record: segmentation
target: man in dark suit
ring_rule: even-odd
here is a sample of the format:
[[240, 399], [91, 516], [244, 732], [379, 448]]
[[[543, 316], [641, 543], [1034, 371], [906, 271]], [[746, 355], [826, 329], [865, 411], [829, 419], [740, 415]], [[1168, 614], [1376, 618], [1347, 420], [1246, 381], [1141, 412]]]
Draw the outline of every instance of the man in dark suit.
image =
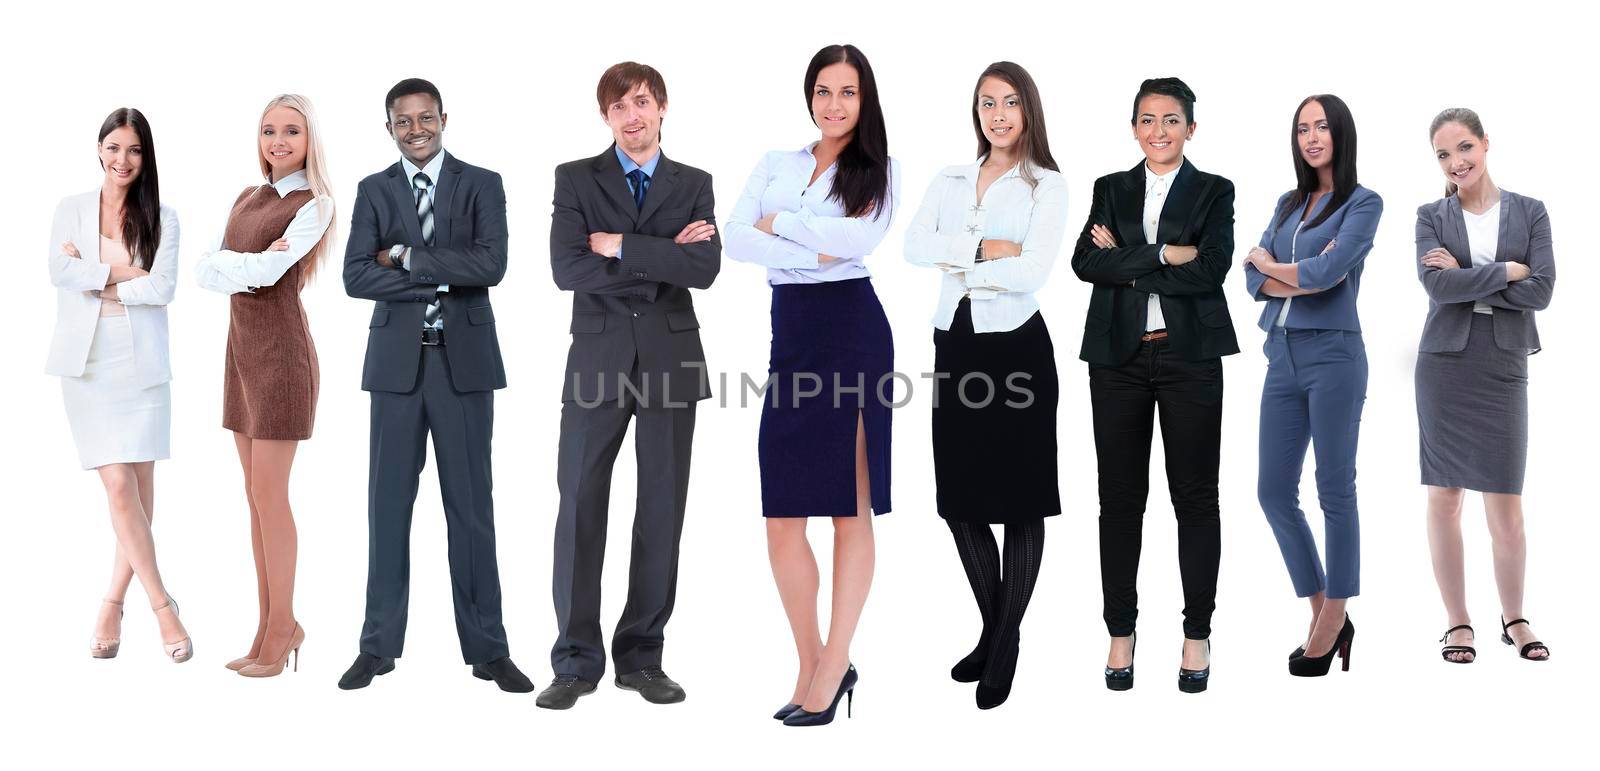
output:
[[1108, 175], [1095, 182], [1091, 214], [1075, 247], [1072, 265], [1080, 279], [1093, 285], [1080, 357], [1088, 363], [1099, 476], [1101, 564], [1105, 620], [1112, 638], [1107, 686], [1131, 685], [1132, 639], [1137, 612], [1136, 588], [1142, 518], [1148, 497], [1149, 457], [1155, 411], [1159, 410], [1169, 490], [1178, 522], [1180, 571], [1184, 589], [1184, 668], [1194, 670], [1197, 685], [1209, 670], [1208, 640], [1215, 595], [1220, 547], [1218, 483], [1223, 385], [1222, 357], [1239, 351], [1221, 285], [1233, 259], [1233, 183], [1198, 170], [1182, 156], [1185, 143], [1195, 132], [1193, 92], [1177, 77], [1145, 80], [1135, 98], [1132, 125], [1146, 159], [1129, 171]]
[[369, 467], [369, 573], [360, 654], [338, 684], [343, 690], [361, 688], [392, 669], [403, 648], [409, 587], [409, 530], [428, 437], [432, 436], [448, 530], [448, 554], [457, 630], [463, 654], [474, 675], [510, 692], [531, 693], [534, 684], [512, 664], [502, 623], [493, 516], [491, 458], [494, 391], [507, 385], [487, 289], [498, 284], [506, 272], [508, 239], [505, 196], [499, 174], [464, 163], [443, 151], [441, 138], [447, 119], [438, 90], [428, 81], [410, 78], [395, 85], [386, 96], [387, 129], [401, 152], [401, 161], [359, 183], [344, 265], [344, 285], [349, 296], [375, 301], [361, 387], [371, 393], [371, 437]]
[[636, 420], [638, 483], [628, 594], [612, 643], [618, 687], [636, 691], [653, 704], [683, 701], [685, 691], [661, 670], [665, 630], [674, 605], [679, 540], [684, 520], [696, 402], [711, 395], [690, 290], [709, 288], [719, 270], [721, 246], [715, 226], [711, 175], [667, 158], [660, 152], [660, 131], [668, 100], [661, 74], [645, 65], [625, 61], [606, 70], [596, 91], [599, 110], [615, 142], [597, 157], [566, 163], [556, 169], [551, 245], [552, 271], [558, 288], [573, 292], [572, 339], [563, 387], [557, 475], [560, 500], [555, 535], [553, 595], [559, 633], [551, 654], [555, 681], [536, 698], [539, 707], [565, 710], [594, 689], [607, 668], [600, 626], [600, 594], [612, 468], [631, 418]]

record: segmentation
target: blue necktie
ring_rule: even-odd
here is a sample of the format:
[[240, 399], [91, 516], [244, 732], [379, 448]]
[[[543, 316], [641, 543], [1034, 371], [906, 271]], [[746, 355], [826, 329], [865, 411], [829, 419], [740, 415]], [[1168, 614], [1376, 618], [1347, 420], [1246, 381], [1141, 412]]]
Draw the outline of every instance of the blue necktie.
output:
[[632, 190], [637, 209], [641, 209], [645, 198], [646, 190], [646, 184], [649, 178], [641, 169], [637, 168], [627, 173], [627, 176], [632, 184]]

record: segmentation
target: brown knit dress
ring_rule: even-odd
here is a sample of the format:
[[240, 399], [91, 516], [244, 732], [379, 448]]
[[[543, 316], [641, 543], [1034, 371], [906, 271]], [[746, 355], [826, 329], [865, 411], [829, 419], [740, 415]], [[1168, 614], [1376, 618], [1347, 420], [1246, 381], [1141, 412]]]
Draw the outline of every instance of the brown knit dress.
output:
[[[319, 365], [300, 295], [304, 272], [312, 256], [309, 252], [272, 285], [231, 295], [230, 321], [225, 362], [223, 427], [257, 440], [304, 440], [311, 437], [319, 384]], [[312, 191], [302, 189], [281, 197], [270, 184], [244, 189], [231, 211], [223, 239], [223, 249], [243, 253], [261, 253], [283, 235], [298, 210], [312, 199]]]

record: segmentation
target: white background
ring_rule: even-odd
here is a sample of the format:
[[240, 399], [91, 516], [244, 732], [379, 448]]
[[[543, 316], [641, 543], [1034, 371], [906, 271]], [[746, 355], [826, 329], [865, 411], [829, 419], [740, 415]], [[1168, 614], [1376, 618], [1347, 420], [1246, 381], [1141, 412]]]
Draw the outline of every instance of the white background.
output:
[[[11, 277], [5, 435], [0, 658], [11, 767], [282, 768], [352, 762], [409, 767], [573, 763], [824, 768], [981, 762], [1314, 766], [1391, 760], [1448, 767], [1571, 765], [1596, 629], [1588, 569], [1597, 528], [1587, 482], [1592, 433], [1588, 221], [1596, 103], [1587, 32], [1569, 10], [1537, 3], [1173, 5], [925, 4], [906, 10], [862, 4], [563, 4], [550, 8], [454, 3], [104, 5], [70, 1], [8, 19], [2, 192]], [[219, 426], [227, 299], [195, 288], [189, 271], [241, 187], [258, 183], [253, 134], [262, 105], [280, 91], [308, 94], [318, 108], [344, 234], [357, 180], [397, 160], [379, 108], [388, 86], [407, 75], [431, 78], [444, 92], [450, 152], [505, 175], [512, 237], [509, 273], [493, 294], [511, 387], [496, 394], [499, 561], [512, 656], [542, 687], [555, 626], [549, 591], [559, 386], [571, 300], [551, 283], [546, 250], [553, 166], [607, 148], [592, 92], [603, 68], [626, 58], [657, 66], [670, 86], [665, 153], [715, 174], [718, 214], [725, 217], [763, 151], [798, 148], [815, 137], [802, 96], [803, 67], [819, 46], [855, 42], [875, 64], [893, 152], [907, 175], [898, 220], [869, 266], [895, 332], [899, 370], [928, 370], [938, 274], [903, 262], [900, 233], [937, 169], [972, 159], [969, 94], [982, 67], [1004, 57], [1029, 67], [1042, 91], [1054, 152], [1069, 183], [1072, 233], [1086, 217], [1092, 180], [1141, 160], [1127, 125], [1133, 94], [1143, 77], [1181, 75], [1199, 95], [1191, 160], [1236, 182], [1238, 256], [1260, 235], [1276, 196], [1294, 183], [1286, 133], [1304, 95], [1332, 91], [1350, 103], [1360, 130], [1360, 179], [1387, 203], [1360, 298], [1371, 370], [1360, 461], [1364, 593], [1350, 605], [1359, 630], [1353, 669], [1318, 681], [1289, 678], [1283, 661], [1307, 623], [1254, 496], [1261, 333], [1237, 268], [1227, 278], [1242, 354], [1228, 358], [1222, 482], [1223, 554], [1211, 692], [1191, 697], [1173, 688], [1182, 631], [1173, 524], [1157, 448], [1145, 538], [1138, 688], [1111, 694], [1100, 684], [1106, 641], [1100, 614], [1094, 461], [1085, 369], [1076, 356], [1089, 289], [1071, 274], [1065, 250], [1040, 300], [1056, 341], [1063, 386], [1059, 422], [1063, 515], [1052, 520], [1011, 701], [981, 714], [946, 671], [975, 641], [979, 621], [946, 529], [934, 513], [926, 387], [895, 417], [893, 513], [877, 519], [878, 575], [854, 648], [862, 717], [805, 733], [782, 728], [767, 716], [790, 696], [795, 656], [766, 560], [756, 461], [757, 407], [701, 405], [676, 613], [667, 633], [666, 670], [688, 688], [686, 704], [658, 707], [606, 684], [568, 713], [552, 713], [468, 676], [453, 631], [441, 509], [431, 458], [415, 513], [409, 643], [396, 671], [351, 694], [334, 686], [357, 650], [365, 583], [368, 398], [358, 387], [370, 304], [343, 295], [336, 258], [304, 297], [323, 369], [316, 435], [301, 445], [291, 489], [301, 543], [297, 603], [307, 638], [300, 672], [258, 682], [221, 668], [248, 647], [257, 619], [246, 510], [231, 436]], [[1532, 433], [1525, 499], [1530, 557], [1526, 611], [1555, 653], [1549, 664], [1525, 663], [1496, 641], [1497, 604], [1479, 498], [1467, 505], [1470, 596], [1481, 659], [1469, 667], [1442, 664], [1434, 642], [1446, 624], [1428, 564], [1411, 373], [1426, 300], [1413, 272], [1414, 209], [1442, 193], [1425, 128], [1441, 107], [1475, 107], [1491, 133], [1490, 167], [1498, 184], [1548, 203], [1561, 279], [1531, 370]], [[55, 302], [44, 268], [54, 203], [99, 184], [94, 131], [109, 110], [138, 106], [154, 124], [164, 198], [182, 218], [181, 283], [172, 313], [173, 460], [158, 465], [156, 533], [160, 562], [199, 652], [187, 665], [166, 664], [141, 590], [130, 592], [120, 658], [91, 661], [87, 641], [112, 560], [113, 539], [97, 477], [78, 469], [55, 378], [41, 374]], [[695, 297], [712, 371], [763, 373], [767, 362], [769, 293], [759, 268], [726, 260], [715, 286]], [[607, 638], [624, 590], [635, 463], [626, 449], [617, 463], [605, 612]], [[826, 574], [831, 528], [819, 521], [810, 529]], [[977, 465], [1008, 463], [1006, 446], [974, 448]], [[1303, 499], [1321, 533], [1308, 461]]]

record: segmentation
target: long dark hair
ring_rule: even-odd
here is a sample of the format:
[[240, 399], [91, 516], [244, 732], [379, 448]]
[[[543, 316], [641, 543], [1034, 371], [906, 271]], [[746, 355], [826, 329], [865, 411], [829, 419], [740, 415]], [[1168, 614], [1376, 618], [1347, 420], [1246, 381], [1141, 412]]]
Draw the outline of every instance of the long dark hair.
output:
[[864, 216], [870, 212], [874, 220], [883, 213], [889, 192], [889, 159], [885, 124], [873, 72], [864, 54], [852, 44], [826, 46], [816, 53], [807, 67], [804, 87], [807, 112], [811, 113], [812, 97], [818, 75], [827, 66], [838, 63], [848, 64], [857, 71], [859, 78], [859, 114], [851, 140], [841, 152], [829, 197], [839, 202], [849, 217]]
[[[1481, 141], [1487, 138], [1480, 118], [1476, 112], [1468, 108], [1457, 107], [1444, 109], [1434, 118], [1430, 126], [1429, 133], [1430, 144], [1434, 135], [1447, 123], [1459, 123]], [[1447, 181], [1445, 196], [1450, 197], [1456, 195], [1458, 187], [1455, 183]]]
[[121, 226], [122, 238], [135, 266], [147, 269], [152, 263], [161, 238], [161, 222], [157, 162], [152, 133], [148, 121], [139, 110], [132, 108], [118, 108], [110, 113], [100, 126], [97, 142], [103, 142], [110, 133], [118, 128], [129, 127], [136, 133], [141, 150], [142, 163], [140, 171], [126, 198]]
[[1296, 109], [1291, 124], [1291, 150], [1297, 178], [1297, 188], [1286, 201], [1277, 219], [1277, 226], [1281, 227], [1293, 212], [1297, 211], [1318, 187], [1317, 172], [1301, 156], [1297, 136], [1300, 111], [1313, 101], [1322, 105], [1332, 138], [1334, 188], [1328, 203], [1317, 217], [1307, 223], [1306, 227], [1314, 227], [1324, 221], [1348, 200], [1358, 185], [1357, 174], [1357, 136], [1354, 120], [1348, 107], [1342, 99], [1330, 94], [1307, 96]]
[[984, 131], [978, 110], [979, 92], [984, 79], [993, 77], [1006, 83], [1016, 90], [1021, 101], [1024, 121], [1022, 140], [1025, 144], [1025, 156], [1020, 165], [1020, 175], [1033, 187], [1039, 182], [1033, 171], [1039, 168], [1060, 172], [1049, 148], [1044, 113], [1037, 87], [1028, 72], [1018, 64], [1006, 60], [990, 64], [979, 77], [974, 87], [972, 101], [972, 117], [978, 144], [979, 159], [987, 157], [993, 148]]

